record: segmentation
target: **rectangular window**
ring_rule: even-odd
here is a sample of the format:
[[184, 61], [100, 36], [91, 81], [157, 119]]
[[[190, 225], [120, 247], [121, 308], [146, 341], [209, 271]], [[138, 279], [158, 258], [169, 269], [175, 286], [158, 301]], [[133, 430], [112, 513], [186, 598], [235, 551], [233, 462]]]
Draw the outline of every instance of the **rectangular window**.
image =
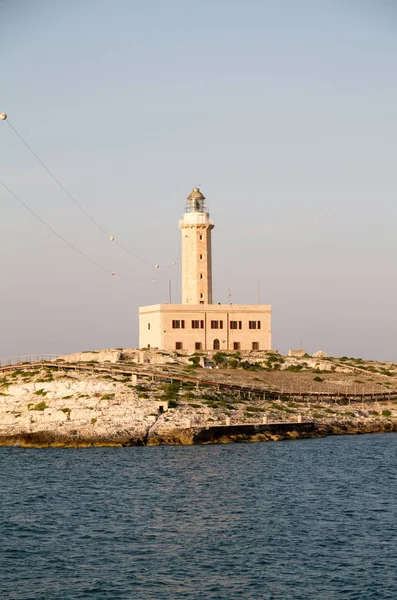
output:
[[204, 298], [204, 293], [200, 293], [200, 298]]
[[238, 322], [236, 321], [230, 321], [230, 329], [232, 329], [233, 330], [238, 328]]
[[200, 279], [203, 279], [203, 274], [200, 274]]
[[258, 324], [257, 328], [260, 329], [261, 329], [261, 322], [259, 321], [256, 323]]
[[200, 328], [203, 329], [204, 329], [204, 320], [201, 320], [200, 323]]
[[239, 321], [239, 328], [241, 331], [242, 327], [242, 321]]
[[249, 321], [249, 329], [257, 329], [257, 321]]
[[259, 350], [259, 342], [252, 342], [252, 350]]
[[201, 240], [203, 240], [203, 235], [200, 235], [199, 238]]
[[201, 253], [200, 255], [200, 260], [204, 259], [203, 258], [203, 256]]
[[202, 343], [200, 342], [195, 342], [195, 350], [201, 350], [202, 348]]
[[181, 350], [183, 349], [183, 345], [182, 342], [176, 342], [175, 345], [175, 349], [177, 350]]
[[148, 330], [150, 330], [150, 323], [148, 323]]
[[198, 320], [192, 320], [191, 325], [192, 325], [192, 329], [199, 329], [200, 327], [200, 321]]
[[211, 320], [211, 329], [223, 329], [223, 320]]
[[198, 302], [203, 305], [205, 303], [203, 302], [205, 301], [201, 300]]
[[172, 328], [175, 329], [180, 329], [180, 328], [184, 329], [185, 327], [185, 321], [183, 320], [173, 320], [172, 323]]
[[233, 349], [236, 350], [240, 350], [240, 342], [234, 342], [233, 345]]

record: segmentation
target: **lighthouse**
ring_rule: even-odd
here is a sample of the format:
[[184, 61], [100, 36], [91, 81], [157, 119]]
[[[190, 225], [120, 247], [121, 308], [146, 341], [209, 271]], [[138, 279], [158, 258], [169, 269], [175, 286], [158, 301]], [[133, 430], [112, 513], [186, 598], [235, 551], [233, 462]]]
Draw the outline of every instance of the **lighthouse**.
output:
[[266, 304], [256, 304], [250, 305], [213, 303], [212, 274], [212, 233], [215, 223], [211, 220], [205, 197], [199, 188], [195, 187], [187, 198], [183, 216], [179, 223], [182, 239], [182, 300], [181, 304], [156, 304], [139, 308], [139, 347], [143, 348], [188, 353], [204, 351], [245, 352], [256, 352], [271, 350], [271, 306]]
[[214, 224], [210, 219], [208, 210], [205, 203], [205, 198], [199, 188], [194, 188], [188, 197], [184, 214], [179, 223], [182, 235], [182, 304], [212, 304], [212, 258], [211, 235]]

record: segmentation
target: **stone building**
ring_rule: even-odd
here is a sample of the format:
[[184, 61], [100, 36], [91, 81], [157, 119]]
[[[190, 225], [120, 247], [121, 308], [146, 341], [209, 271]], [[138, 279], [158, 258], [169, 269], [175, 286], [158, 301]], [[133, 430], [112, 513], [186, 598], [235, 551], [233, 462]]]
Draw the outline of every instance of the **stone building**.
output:
[[198, 188], [194, 188], [188, 197], [184, 215], [179, 224], [182, 234], [182, 304], [158, 304], [139, 308], [139, 348], [156, 348], [164, 350], [181, 350], [187, 352], [221, 350], [227, 352], [271, 349], [271, 305], [212, 304], [212, 261], [211, 238], [214, 222], [210, 219], [204, 196]]

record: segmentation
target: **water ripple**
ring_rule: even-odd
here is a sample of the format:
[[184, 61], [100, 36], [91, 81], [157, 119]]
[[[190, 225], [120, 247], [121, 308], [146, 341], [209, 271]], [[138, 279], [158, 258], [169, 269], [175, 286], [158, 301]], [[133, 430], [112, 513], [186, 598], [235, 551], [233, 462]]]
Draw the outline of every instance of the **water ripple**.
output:
[[182, 447], [61, 449], [0, 448], [0, 599], [5, 600], [136, 600], [240, 600], [395, 600], [397, 593], [395, 572], [397, 474], [395, 468], [397, 433], [276, 443]]

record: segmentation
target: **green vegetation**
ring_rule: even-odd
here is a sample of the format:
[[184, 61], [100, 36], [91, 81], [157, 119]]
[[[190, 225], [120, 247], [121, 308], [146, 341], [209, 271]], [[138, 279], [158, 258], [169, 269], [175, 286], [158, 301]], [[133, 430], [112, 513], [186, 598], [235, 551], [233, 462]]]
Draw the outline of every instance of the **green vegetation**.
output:
[[134, 386], [134, 387], [137, 392], [147, 392], [148, 390], [148, 388], [140, 384], [138, 384]]
[[387, 417], [391, 417], [392, 415], [391, 411], [386, 409], [384, 410], [382, 410], [382, 416]]
[[215, 364], [219, 366], [220, 365], [225, 362], [226, 358], [227, 355], [223, 352], [219, 352], [221, 351], [217, 352], [213, 355], [212, 359]]
[[40, 389], [36, 391], [35, 390], [34, 395], [41, 396], [46, 396], [48, 392], [43, 389]]
[[199, 367], [200, 360], [200, 356], [198, 355], [193, 355], [188, 358], [188, 359], [192, 364], [191, 366], [195, 367]]
[[71, 409], [67, 407], [59, 409], [64, 413], [69, 416], [71, 412]]
[[41, 402], [37, 404], [33, 407], [33, 410], [39, 411], [43, 411], [48, 407], [44, 401]]
[[166, 384], [162, 387], [163, 390], [162, 399], [168, 401], [168, 408], [176, 408], [178, 404], [177, 400], [178, 400], [180, 386], [178, 381], [174, 381]]
[[108, 394], [104, 394], [101, 398], [101, 400], [106, 400], [113, 399], [115, 397], [115, 393], [106, 393]]
[[91, 424], [93, 424], [93, 425], [97, 422], [97, 418], [92, 418], [91, 420]]
[[315, 376], [313, 380], [317, 382], [323, 382], [324, 380], [324, 379], [318, 376]]

